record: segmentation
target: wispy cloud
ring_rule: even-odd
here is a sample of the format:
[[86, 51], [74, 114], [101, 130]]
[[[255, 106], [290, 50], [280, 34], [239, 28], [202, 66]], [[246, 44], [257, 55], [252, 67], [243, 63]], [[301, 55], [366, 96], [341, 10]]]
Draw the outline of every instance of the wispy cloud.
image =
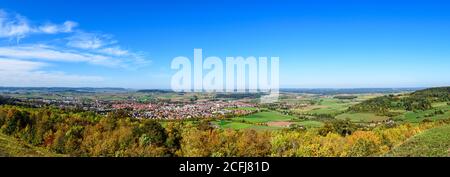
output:
[[75, 22], [71, 21], [67, 21], [60, 25], [58, 25], [49, 23], [42, 26], [40, 26], [38, 31], [49, 34], [65, 33], [69, 33], [74, 31], [72, 30], [79, 25]]
[[0, 58], [0, 65], [3, 67], [0, 67], [0, 72], [4, 72], [9, 71], [7, 72], [24, 71], [33, 71], [33, 70], [47, 66], [47, 64], [42, 62], [36, 62], [26, 61], [16, 60], [10, 59]]
[[93, 85], [104, 80], [102, 77], [67, 74], [63, 72], [53, 71], [44, 71], [43, 69], [49, 65], [47, 63], [31, 61], [25, 61], [14, 59], [0, 58], [0, 78], [0, 83], [2, 83], [2, 86], [80, 86]]
[[[63, 68], [69, 63], [87, 63], [92, 65], [105, 66], [117, 69], [133, 69], [141, 67], [149, 63], [142, 53], [124, 49], [120, 46], [118, 41], [114, 39], [112, 35], [103, 33], [93, 33], [77, 28], [79, 23], [68, 20], [60, 24], [51, 22], [39, 23], [34, 22], [19, 14], [10, 12], [0, 9], [0, 39], [17, 40], [16, 44], [0, 45], [0, 85], [5, 86], [76, 86], [97, 85], [101, 82], [105, 81], [103, 77], [65, 73]], [[46, 35], [46, 41], [33, 40], [36, 34]], [[52, 65], [62, 66], [58, 71], [50, 70]], [[30, 38], [27, 43], [20, 43], [23, 38]]]
[[107, 57], [89, 54], [85, 54], [78, 52], [74, 52], [59, 50], [55, 48], [49, 46], [43, 45], [23, 45], [25, 46], [0, 47], [0, 56], [5, 57], [11, 58], [28, 59], [47, 60], [51, 61], [72, 62], [87, 62], [102, 61], [107, 59]]
[[71, 48], [75, 50], [80, 50], [94, 54], [98, 56], [103, 56], [117, 62], [112, 62], [114, 63], [127, 68], [137, 67], [144, 66], [150, 62], [144, 58], [142, 52], [135, 52], [128, 50], [124, 49], [119, 45], [117, 40], [114, 39], [112, 35], [100, 33], [93, 33], [78, 31], [66, 39], [67, 41], [66, 45]]
[[4, 38], [15, 39], [18, 41], [23, 38], [29, 35], [33, 34], [37, 34], [41, 33], [46, 34], [68, 33], [73, 32], [73, 30], [78, 24], [72, 21], [67, 21], [62, 24], [54, 24], [50, 23], [39, 25], [34, 25], [25, 17], [19, 14], [12, 13], [8, 13], [7, 11], [0, 9], [0, 38]]
[[87, 50], [91, 52], [103, 54], [113, 56], [125, 56], [132, 57], [137, 55], [137, 54], [128, 50], [123, 49], [118, 45], [118, 41], [113, 39], [112, 35], [97, 33], [78, 32], [73, 35], [67, 38], [66, 37], [67, 42], [67, 46], [69, 47]]
[[118, 42], [111, 39], [113, 38], [109, 35], [95, 33], [79, 32], [67, 38], [68, 40], [67, 44], [68, 46], [82, 49], [97, 49], [108, 45], [115, 44]]
[[[25, 60], [52, 61], [50, 62], [84, 62], [95, 65], [107, 66], [108, 67], [134, 68], [140, 65], [146, 64], [149, 62], [138, 54], [130, 53], [123, 51], [119, 49], [110, 48], [102, 49], [98, 51], [89, 51], [66, 48], [62, 48], [48, 45], [34, 44], [36, 45], [32, 45], [10, 46], [0, 47], [0, 57], [9, 58], [13, 58]], [[102, 51], [104, 50], [108, 50], [111, 49], [111, 51]], [[109, 52], [111, 54], [105, 54]]]
[[131, 53], [128, 50], [124, 50], [118, 47], [107, 47], [109, 48], [104, 48], [99, 50], [99, 52], [110, 55], [119, 56], [125, 56]]
[[52, 35], [62, 33], [66, 33], [66, 37], [56, 36], [55, 41], [64, 41], [56, 43], [48, 42], [44, 45], [40, 43], [10, 45], [6, 46], [0, 46], [0, 57], [21, 59], [28, 60], [35, 60], [59, 62], [86, 62], [90, 64], [112, 67], [129, 68], [136, 68], [144, 66], [150, 62], [141, 53], [123, 49], [114, 38], [110, 34], [86, 32], [80, 29], [74, 29], [79, 24], [72, 21], [67, 21], [62, 24], [47, 23], [40, 25], [34, 25], [25, 17], [19, 14], [9, 13], [4, 10], [0, 9], [0, 38], [6, 38], [19, 40], [33, 34], [39, 33], [43, 34]]

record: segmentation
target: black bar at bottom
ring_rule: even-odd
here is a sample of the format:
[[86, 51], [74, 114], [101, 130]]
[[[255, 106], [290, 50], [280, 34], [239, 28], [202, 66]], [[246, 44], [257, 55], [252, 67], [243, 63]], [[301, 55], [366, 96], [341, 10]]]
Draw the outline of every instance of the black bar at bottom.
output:
[[93, 175], [152, 176], [156, 175], [171, 176], [281, 176], [340, 175], [362, 176], [371, 175], [379, 175], [383, 176], [398, 173], [403, 175], [410, 174], [418, 175], [422, 173], [428, 176], [434, 173], [438, 174], [448, 172], [450, 165], [450, 158], [0, 158], [1, 166], [2, 171], [8, 171], [13, 172], [18, 175], [50, 175], [63, 176], [67, 174], [84, 176], [88, 174]]

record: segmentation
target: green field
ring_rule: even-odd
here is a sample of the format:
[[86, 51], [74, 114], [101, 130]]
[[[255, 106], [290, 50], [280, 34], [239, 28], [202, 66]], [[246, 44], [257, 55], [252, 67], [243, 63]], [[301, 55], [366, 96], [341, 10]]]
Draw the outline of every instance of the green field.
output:
[[344, 120], [348, 119], [353, 122], [364, 123], [372, 122], [376, 122], [383, 121], [389, 119], [388, 117], [384, 116], [379, 116], [373, 113], [347, 113], [339, 115], [335, 118], [342, 120]]
[[446, 102], [439, 102], [437, 103], [433, 103], [432, 106], [434, 108], [448, 107], [448, 103]]
[[251, 111], [255, 111], [259, 110], [259, 108], [253, 107], [239, 107], [237, 108], [226, 108], [226, 110], [240, 110]]
[[213, 122], [221, 128], [244, 129], [251, 128], [249, 129], [266, 130], [274, 130], [283, 128], [283, 127], [260, 125], [257, 124], [262, 124], [270, 122], [286, 121], [285, 122], [294, 120], [296, 118], [295, 117], [287, 115], [282, 114], [274, 111], [262, 111], [264, 112], [259, 112], [249, 115], [246, 116], [233, 118], [229, 120], [221, 120]]
[[325, 124], [322, 122], [310, 120], [307, 121], [295, 122], [293, 123], [299, 125], [306, 127], [307, 128], [316, 128], [321, 127]]
[[246, 116], [243, 117], [233, 118], [233, 120], [240, 121], [242, 120], [253, 123], [265, 123], [275, 121], [290, 121], [294, 119], [295, 119], [295, 117], [287, 115], [286, 115], [273, 111], [264, 112], [266, 111], [262, 112], [260, 112]]
[[0, 157], [49, 157], [60, 156], [62, 155], [55, 154], [50, 152], [43, 148], [33, 147], [19, 141], [13, 138], [0, 133]]
[[392, 150], [387, 156], [415, 157], [450, 157], [450, 125], [435, 128], [424, 132], [410, 139], [398, 147]]
[[[432, 105], [434, 109], [432, 109], [424, 111], [418, 111], [412, 112], [414, 111], [409, 111], [401, 115], [394, 117], [394, 120], [399, 120], [413, 123], [417, 123], [421, 122], [426, 119], [433, 120], [440, 120], [450, 118], [450, 106], [445, 103], [436, 103]], [[443, 112], [443, 114], [436, 114], [434, 113], [438, 110], [444, 111]]]
[[281, 127], [267, 126], [261, 125], [257, 125], [245, 123], [234, 121], [230, 121], [222, 120], [220, 121], [216, 121], [215, 124], [219, 126], [221, 128], [226, 129], [230, 128], [231, 129], [247, 129], [264, 130], [277, 130], [283, 128]]
[[320, 127], [324, 124], [322, 122], [310, 120], [306, 121], [299, 121], [295, 120], [295, 117], [287, 115], [282, 114], [274, 111], [270, 111], [266, 112], [260, 112], [243, 117], [233, 118], [229, 120], [220, 120], [212, 122], [219, 127], [225, 129], [229, 128], [234, 129], [244, 129], [267, 130], [277, 130], [282, 129], [287, 127], [285, 126], [270, 126], [264, 125], [265, 123], [276, 122], [284, 122], [294, 124], [301, 125], [307, 128], [313, 128]]
[[400, 120], [413, 123], [417, 123], [421, 122], [426, 119], [433, 120], [440, 120], [450, 118], [450, 113], [448, 110], [446, 113], [438, 115], [435, 115], [430, 117], [426, 116], [428, 114], [434, 111], [432, 110], [427, 110], [429, 111], [412, 112], [408, 112], [402, 115], [395, 117], [395, 120]]
[[332, 98], [322, 98], [317, 100], [317, 104], [309, 106], [303, 108], [295, 109], [294, 111], [298, 113], [317, 114], [332, 114], [332, 115], [340, 113], [344, 111], [349, 107], [352, 105], [357, 103], [357, 102], [349, 100], [343, 100]]

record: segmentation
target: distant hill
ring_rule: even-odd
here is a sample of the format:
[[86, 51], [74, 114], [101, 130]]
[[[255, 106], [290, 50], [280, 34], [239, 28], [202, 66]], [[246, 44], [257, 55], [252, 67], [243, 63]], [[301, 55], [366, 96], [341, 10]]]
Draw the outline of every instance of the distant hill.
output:
[[367, 100], [349, 108], [350, 111], [359, 112], [371, 112], [383, 114], [387, 114], [391, 110], [405, 110], [409, 111], [420, 110], [427, 110], [432, 108], [432, 103], [439, 102], [446, 102], [450, 101], [450, 87], [441, 87], [437, 88], [432, 88], [421, 90], [416, 91], [410, 94], [398, 95], [391, 95], [379, 97]]
[[411, 94], [411, 98], [412, 97], [419, 99], [423, 98], [424, 99], [430, 99], [430, 101], [437, 102], [450, 101], [450, 87], [440, 87], [436, 88], [431, 88], [417, 91]]
[[[142, 93], [172, 93], [173, 91], [169, 89], [143, 89], [139, 90], [122, 88], [103, 88], [81, 87], [0, 87], [0, 93], [10, 92], [23, 93], [37, 92], [44, 93], [66, 92], [85, 93], [112, 92], [134, 92], [134, 91]], [[289, 93], [296, 93], [319, 94], [323, 95], [344, 94], [354, 94], [377, 93], [391, 93], [406, 92], [410, 92], [417, 91], [423, 88], [347, 88], [343, 89], [323, 88], [313, 88], [309, 89], [299, 88], [281, 88], [279, 91]]]
[[0, 105], [5, 104], [13, 104], [18, 100], [9, 97], [5, 97], [0, 95]]
[[142, 90], [139, 90], [135, 92], [144, 93], [170, 93], [174, 92], [170, 90], [154, 89], [146, 89]]
[[336, 88], [338, 89], [327, 88], [319, 89], [321, 88], [313, 89], [315, 88], [310, 89], [294, 88], [284, 88], [280, 89], [281, 92], [292, 93], [297, 93], [318, 94], [324, 95], [345, 94], [357, 94], [378, 93], [392, 93], [407, 92], [411, 92], [419, 90], [424, 88], [341, 88], [343, 89]]

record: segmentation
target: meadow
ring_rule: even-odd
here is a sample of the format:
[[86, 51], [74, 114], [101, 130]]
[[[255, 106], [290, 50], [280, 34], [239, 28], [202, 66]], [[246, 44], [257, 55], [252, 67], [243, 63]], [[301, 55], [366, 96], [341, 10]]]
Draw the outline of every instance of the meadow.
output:
[[261, 125], [257, 125], [246, 123], [236, 121], [224, 120], [219, 120], [214, 123], [220, 127], [220, 128], [225, 129], [234, 129], [238, 130], [245, 129], [264, 130], [278, 130], [282, 128], [282, 127], [269, 126]]
[[305, 107], [299, 108], [292, 110], [298, 113], [313, 114], [331, 114], [333, 115], [338, 114], [344, 111], [350, 106], [357, 103], [356, 101], [350, 100], [343, 100], [332, 98], [317, 98], [311, 100], [318, 103], [313, 105], [309, 105]]
[[399, 121], [414, 123], [418, 123], [423, 121], [426, 120], [439, 120], [446, 119], [450, 117], [450, 106], [445, 102], [439, 102], [441, 103], [437, 103], [433, 104], [433, 109], [428, 110], [424, 110], [408, 111], [398, 116], [394, 117], [394, 120]]
[[272, 111], [264, 111], [256, 113], [247, 116], [241, 117], [233, 118], [233, 120], [238, 121], [243, 121], [253, 123], [263, 123], [275, 121], [290, 121], [295, 119], [295, 117], [287, 115], [282, 114], [278, 112]]
[[446, 157], [450, 156], [450, 124], [445, 126], [439, 127], [428, 130], [420, 134], [415, 136], [407, 141], [401, 145], [395, 148], [389, 153], [385, 156], [416, 157]]
[[272, 110], [253, 108], [230, 108], [237, 109], [259, 111], [251, 115], [213, 122], [220, 128], [268, 130], [278, 130], [289, 127], [294, 124], [302, 126], [306, 128], [320, 128], [330, 119], [320, 119], [320, 115], [326, 115], [338, 120], [349, 120], [354, 123], [363, 124], [367, 124], [387, 121], [392, 119], [397, 122], [418, 123], [428, 120], [433, 121], [446, 119], [450, 117], [450, 106], [445, 102], [441, 102], [433, 103], [433, 109], [425, 110], [421, 110], [407, 111], [403, 109], [392, 109], [388, 111], [397, 116], [387, 116], [372, 112], [359, 112], [349, 111], [350, 107], [361, 103], [367, 100], [382, 96], [382, 94], [354, 94], [345, 96], [354, 96], [354, 99], [338, 99], [335, 95], [327, 96], [323, 96], [311, 94], [300, 94], [296, 95], [291, 93], [281, 95], [281, 102], [288, 104], [301, 104], [307, 106], [296, 107], [290, 109], [295, 115], [287, 115], [280, 113], [283, 110]]
[[384, 121], [389, 119], [389, 117], [385, 116], [380, 116], [373, 113], [346, 113], [336, 116], [336, 119], [345, 120], [347, 119], [353, 122], [358, 123], [367, 123]]
[[[312, 120], [300, 120], [293, 116], [280, 113], [276, 111], [272, 111], [264, 110], [265, 111], [258, 112], [250, 115], [223, 120], [217, 120], [212, 122], [220, 128], [225, 129], [231, 128], [232, 129], [244, 129], [267, 130], [279, 130], [284, 128], [288, 128], [292, 124], [303, 126], [307, 128], [314, 128], [319, 127], [323, 125], [321, 122]], [[242, 108], [245, 109], [250, 109], [248, 108]]]

